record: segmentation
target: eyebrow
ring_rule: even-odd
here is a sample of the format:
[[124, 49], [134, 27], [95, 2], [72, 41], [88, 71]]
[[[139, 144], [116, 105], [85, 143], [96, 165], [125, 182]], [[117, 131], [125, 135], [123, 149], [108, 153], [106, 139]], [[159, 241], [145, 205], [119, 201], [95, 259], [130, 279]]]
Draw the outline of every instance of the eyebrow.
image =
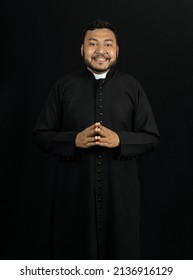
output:
[[[90, 38], [87, 40], [92, 41], [90, 40], [95, 41], [99, 41], [95, 38]], [[109, 41], [113, 42], [113, 40], [111, 39], [107, 39], [103, 40], [106, 42]]]

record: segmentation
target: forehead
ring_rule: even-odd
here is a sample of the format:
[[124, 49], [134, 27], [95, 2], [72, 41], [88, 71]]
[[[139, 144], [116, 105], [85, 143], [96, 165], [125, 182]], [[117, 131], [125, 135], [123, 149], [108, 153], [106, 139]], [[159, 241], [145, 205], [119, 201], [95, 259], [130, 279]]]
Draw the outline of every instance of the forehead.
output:
[[116, 39], [114, 33], [109, 29], [105, 28], [101, 28], [101, 29], [88, 30], [86, 33], [84, 41], [85, 40], [95, 39], [100, 40], [114, 40], [112, 41], [116, 42]]

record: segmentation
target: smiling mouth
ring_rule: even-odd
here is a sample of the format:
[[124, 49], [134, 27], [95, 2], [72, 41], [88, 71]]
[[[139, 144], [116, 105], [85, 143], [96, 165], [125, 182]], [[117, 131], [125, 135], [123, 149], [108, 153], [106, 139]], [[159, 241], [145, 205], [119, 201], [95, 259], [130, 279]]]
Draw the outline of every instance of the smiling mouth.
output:
[[108, 61], [109, 59], [109, 57], [105, 56], [97, 56], [93, 58], [96, 62], [102, 63]]

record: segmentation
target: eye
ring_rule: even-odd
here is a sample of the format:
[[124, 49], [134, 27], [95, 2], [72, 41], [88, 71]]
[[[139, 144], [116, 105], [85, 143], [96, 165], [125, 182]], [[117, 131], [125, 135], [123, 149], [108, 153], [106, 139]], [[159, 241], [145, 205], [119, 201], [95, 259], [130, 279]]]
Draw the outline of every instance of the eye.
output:
[[90, 41], [89, 46], [96, 46], [96, 43], [95, 42], [91, 42]]
[[111, 47], [113, 45], [110, 43], [106, 43], [105, 46], [107, 47]]

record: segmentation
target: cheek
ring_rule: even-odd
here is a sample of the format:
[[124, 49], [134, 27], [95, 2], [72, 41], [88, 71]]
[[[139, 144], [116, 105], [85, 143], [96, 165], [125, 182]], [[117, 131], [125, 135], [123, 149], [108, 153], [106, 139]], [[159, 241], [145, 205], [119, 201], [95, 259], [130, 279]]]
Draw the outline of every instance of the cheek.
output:
[[93, 54], [95, 52], [91, 49], [87, 49], [86, 51], [85, 49], [84, 55], [85, 53], [85, 57], [91, 57]]
[[117, 57], [117, 53], [114, 51], [110, 51], [109, 54], [111, 57], [111, 58], [115, 58], [114, 59]]

